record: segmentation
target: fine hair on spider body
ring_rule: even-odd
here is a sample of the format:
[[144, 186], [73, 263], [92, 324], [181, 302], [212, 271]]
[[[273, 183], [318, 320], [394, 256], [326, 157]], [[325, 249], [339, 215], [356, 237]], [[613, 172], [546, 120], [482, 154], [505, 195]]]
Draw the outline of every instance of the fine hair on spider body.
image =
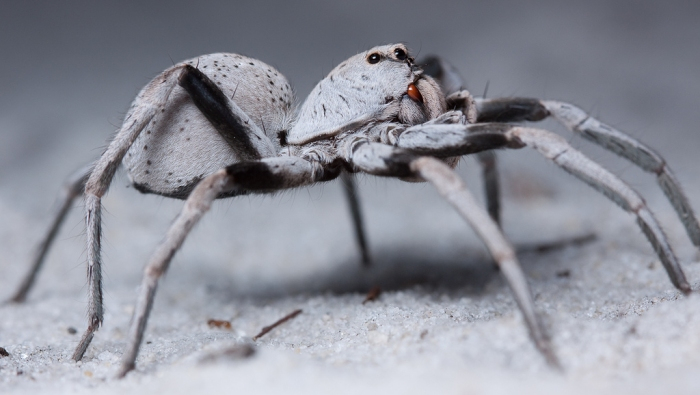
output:
[[[318, 83], [296, 113], [290, 85], [281, 73], [261, 61], [235, 54], [219, 53], [201, 56], [169, 67], [144, 87], [133, 102], [118, 133], [98, 160], [67, 179], [57, 212], [38, 249], [31, 268], [12, 300], [18, 302], [25, 300], [57, 232], [74, 199], [84, 196], [87, 234], [88, 326], [72, 357], [79, 362], [103, 320], [101, 240], [101, 201], [121, 164], [125, 167], [132, 185], [141, 192], [186, 200], [182, 209], [146, 265], [118, 376], [133, 371], [160, 276], [166, 272], [171, 260], [191, 230], [216, 199], [295, 188], [340, 178], [351, 210], [355, 236], [363, 264], [369, 265], [370, 259], [353, 173], [361, 173], [430, 183], [476, 231], [507, 281], [526, 323], [532, 341], [551, 366], [560, 367], [549, 336], [538, 315], [529, 287], [513, 248], [500, 229], [500, 197], [494, 149], [531, 148], [611, 199], [634, 217], [663, 264], [673, 285], [686, 295], [692, 290], [664, 233], [641, 196], [626, 183], [570, 146], [565, 139], [548, 131], [520, 124], [552, 117], [577, 134], [625, 158], [655, 176], [683, 224], [692, 243], [700, 248], [700, 225], [671, 170], [657, 153], [637, 140], [594, 119], [572, 104], [528, 98], [472, 98], [456, 70], [437, 57], [429, 57], [419, 66], [403, 44], [379, 46], [345, 60]], [[482, 208], [453, 169], [461, 156], [476, 154], [483, 171], [487, 208]]]

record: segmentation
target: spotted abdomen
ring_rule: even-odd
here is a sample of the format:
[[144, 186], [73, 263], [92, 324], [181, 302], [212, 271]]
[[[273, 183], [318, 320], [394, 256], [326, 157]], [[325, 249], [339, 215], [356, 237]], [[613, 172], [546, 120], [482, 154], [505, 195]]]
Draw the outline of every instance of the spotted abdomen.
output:
[[[179, 198], [185, 198], [196, 184], [203, 178], [221, 168], [240, 161], [240, 157], [222, 137], [195, 105], [187, 92], [179, 86], [175, 86], [164, 106], [157, 110], [156, 114], [140, 134], [123, 159], [123, 163], [135, 188], [143, 192]], [[198, 69], [214, 82], [227, 98], [231, 99], [268, 138], [263, 143], [269, 146], [268, 152], [275, 154], [279, 150], [278, 133], [287, 129], [292, 118], [293, 98], [292, 91], [285, 77], [274, 68], [258, 60], [235, 54], [218, 53], [194, 58], [171, 67], [153, 80], [138, 96], [131, 107], [149, 104], [149, 86], [159, 83], [177, 83], [177, 76], [183, 65], [188, 64]]]

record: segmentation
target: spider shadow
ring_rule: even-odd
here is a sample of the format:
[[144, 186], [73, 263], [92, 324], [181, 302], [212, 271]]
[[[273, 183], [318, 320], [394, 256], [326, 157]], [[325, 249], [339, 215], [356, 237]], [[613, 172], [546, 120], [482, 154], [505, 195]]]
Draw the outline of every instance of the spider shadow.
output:
[[209, 282], [208, 291], [210, 296], [226, 301], [233, 301], [240, 298], [266, 300], [292, 296], [319, 294], [343, 295], [350, 294], [364, 294], [374, 287], [378, 287], [383, 291], [399, 291], [418, 287], [428, 291], [437, 291], [441, 294], [482, 295], [486, 293], [486, 287], [494, 281], [500, 281], [500, 274], [488, 255], [480, 251], [472, 251], [456, 247], [436, 250], [414, 247], [379, 246], [372, 250], [372, 262], [369, 267], [363, 267], [356, 256], [348, 257], [320, 272], [316, 271], [296, 280], [288, 280], [278, 279], [261, 287], [231, 287], [222, 283], [220, 278]]
[[[220, 274], [209, 278], [207, 290], [211, 297], [230, 302], [243, 298], [262, 301], [300, 295], [323, 294], [345, 295], [350, 294], [364, 294], [376, 286], [383, 291], [396, 291], [419, 288], [436, 295], [465, 296], [483, 296], [488, 293], [499, 292], [508, 286], [487, 251], [482, 248], [475, 247], [453, 246], [432, 249], [419, 246], [376, 246], [372, 251], [373, 260], [369, 267], [362, 266], [356, 256], [348, 257], [322, 271], [315, 271], [296, 280], [276, 279], [261, 286], [256, 284], [243, 287], [232, 286], [230, 278]], [[514, 244], [522, 268], [526, 275], [542, 265], [553, 276], [561, 276], [558, 272], [568, 272], [557, 266], [552, 258], [544, 256], [561, 250], [570, 246], [577, 247], [593, 242], [597, 239], [596, 233], [586, 232], [581, 234], [552, 241], [533, 243], [518, 243]]]

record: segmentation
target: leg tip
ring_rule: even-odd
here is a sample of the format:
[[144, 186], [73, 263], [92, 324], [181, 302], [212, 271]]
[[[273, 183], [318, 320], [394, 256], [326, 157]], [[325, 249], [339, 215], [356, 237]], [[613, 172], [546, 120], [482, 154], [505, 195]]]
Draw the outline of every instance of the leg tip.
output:
[[372, 260], [369, 255], [365, 255], [363, 254], [361, 261], [361, 266], [366, 269], [370, 268], [372, 265]]
[[559, 372], [560, 373], [564, 373], [564, 369], [561, 363], [556, 355], [552, 350], [548, 350], [544, 355], [545, 358], [548, 366], [555, 371]]
[[680, 291], [686, 296], [690, 295], [693, 291], [689, 284], [687, 283], [685, 283], [680, 285], [679, 287]]
[[26, 279], [24, 282], [12, 297], [5, 302], [6, 303], [19, 304], [25, 302], [29, 293], [32, 281], [30, 281], [28, 286]]
[[116, 378], [121, 379], [125, 377], [129, 372], [135, 369], [135, 363], [133, 362], [123, 362], [116, 376]]
[[693, 292], [692, 288], [685, 277], [686, 276], [682, 273], [676, 278], [672, 278], [672, 282], [675, 287], [679, 290], [680, 290], [683, 295], [687, 296]]
[[76, 348], [71, 358], [76, 362], [81, 361], [86, 351], [94, 336], [94, 330], [90, 326], [86, 331], [77, 347]]
[[25, 302], [26, 300], [26, 295], [22, 294], [18, 294], [5, 301], [4, 304], [20, 304]]
[[549, 339], [543, 339], [535, 343], [538, 349], [545, 359], [546, 363], [551, 369], [560, 373], [564, 373], [564, 369], [561, 363], [553, 349], [553, 347]]
[[23, 300], [15, 300], [17, 299], [13, 297], [13, 298], [8, 299], [1, 302], [0, 305], [8, 305], [19, 304], [23, 303]]

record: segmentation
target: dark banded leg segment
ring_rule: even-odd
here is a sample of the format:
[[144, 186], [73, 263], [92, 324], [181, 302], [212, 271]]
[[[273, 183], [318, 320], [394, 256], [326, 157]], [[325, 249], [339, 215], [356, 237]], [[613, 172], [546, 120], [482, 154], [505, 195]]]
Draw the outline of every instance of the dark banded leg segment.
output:
[[127, 345], [118, 375], [122, 377], [135, 368], [135, 362], [144, 333], [159, 279], [167, 270], [172, 258], [194, 226], [209, 209], [212, 203], [219, 195], [226, 193], [227, 195], [246, 192], [268, 192], [297, 187], [310, 184], [317, 181], [331, 179], [338, 175], [337, 170], [329, 173], [305, 160], [295, 157], [275, 157], [252, 162], [241, 162], [220, 170], [200, 182], [188, 197], [181, 212], [170, 227], [164, 239], [153, 254], [146, 266], [127, 339]]
[[569, 145], [562, 137], [545, 130], [493, 123], [495, 124], [458, 125], [437, 125], [415, 126], [407, 129], [397, 138], [397, 146], [422, 154], [443, 157], [476, 153], [485, 149], [504, 148], [520, 148], [527, 145], [533, 148], [562, 168], [602, 193], [625, 210], [636, 215], [638, 224], [656, 252], [665, 268], [674, 286], [686, 294], [692, 291], [663, 231], [640, 195], [622, 180]]
[[344, 171], [342, 171], [340, 177], [341, 181], [349, 206], [352, 219], [356, 242], [358, 246], [361, 256], [361, 262], [364, 267], [369, 267], [371, 263], [371, 259], [369, 253], [364, 225], [354, 174]]
[[483, 208], [481, 208], [458, 175], [446, 164], [440, 160], [429, 156], [420, 157], [408, 151], [377, 143], [359, 143], [353, 150], [351, 162], [360, 169], [371, 174], [398, 177], [419, 176], [434, 185], [441, 196], [447, 200], [472, 227], [483, 241], [505, 278], [521, 311], [535, 345], [552, 367], [560, 367], [549, 338], [536, 312], [530, 290], [513, 248], [507, 240], [496, 223]]
[[189, 65], [184, 65], [178, 79], [178, 83], [190, 96], [195, 105], [210, 122], [223, 138], [242, 160], [255, 160], [276, 155], [272, 143], [262, 130], [260, 130], [244, 111], [243, 112], [232, 99], [227, 97], [215, 83], [199, 70]]
[[483, 151], [478, 153], [477, 157], [482, 169], [482, 176], [484, 184], [484, 190], [487, 206], [487, 210], [492, 219], [501, 227], [500, 187], [499, 185], [498, 174], [497, 159], [495, 151]]

